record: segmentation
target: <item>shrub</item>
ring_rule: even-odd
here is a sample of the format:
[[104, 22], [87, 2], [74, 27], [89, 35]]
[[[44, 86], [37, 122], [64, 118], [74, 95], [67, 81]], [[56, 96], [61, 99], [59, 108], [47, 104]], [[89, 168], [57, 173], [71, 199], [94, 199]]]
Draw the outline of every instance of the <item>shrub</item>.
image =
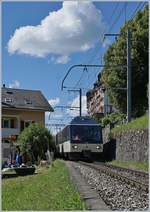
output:
[[54, 144], [52, 141], [52, 136], [46, 128], [36, 123], [32, 124], [31, 123], [28, 127], [24, 129], [18, 137], [17, 143], [18, 142], [21, 146], [21, 148], [22, 152], [27, 154], [29, 158], [37, 162], [38, 160], [38, 158], [43, 159], [45, 159], [45, 153], [47, 150], [48, 149], [52, 149], [54, 148]]
[[120, 113], [112, 113], [108, 115], [101, 119], [101, 123], [102, 127], [106, 127], [107, 125], [111, 125], [112, 127], [116, 124], [122, 124], [123, 123], [125, 119], [125, 115]]

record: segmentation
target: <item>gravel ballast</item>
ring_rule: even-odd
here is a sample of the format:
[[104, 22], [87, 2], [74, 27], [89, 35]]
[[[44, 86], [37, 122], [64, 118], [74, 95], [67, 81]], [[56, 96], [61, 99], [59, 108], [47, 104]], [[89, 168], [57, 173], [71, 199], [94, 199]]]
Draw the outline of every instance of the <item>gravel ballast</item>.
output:
[[84, 179], [93, 190], [95, 190], [99, 195], [100, 200], [102, 198], [105, 203], [108, 207], [108, 210], [137, 210], [148, 210], [149, 202], [148, 198], [148, 194], [147, 192], [143, 190], [139, 190], [138, 188], [133, 187], [130, 185], [114, 178], [104, 173], [100, 172], [97, 171], [92, 168], [87, 167], [76, 162], [68, 162], [72, 168], [74, 168], [77, 172], [81, 174]]

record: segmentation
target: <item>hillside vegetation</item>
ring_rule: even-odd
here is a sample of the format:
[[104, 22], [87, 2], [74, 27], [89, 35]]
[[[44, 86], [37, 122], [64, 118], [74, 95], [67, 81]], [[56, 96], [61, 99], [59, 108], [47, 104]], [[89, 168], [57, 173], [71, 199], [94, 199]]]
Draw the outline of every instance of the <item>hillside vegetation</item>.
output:
[[148, 114], [145, 114], [145, 115], [139, 118], [137, 118], [129, 123], [128, 124], [124, 124], [116, 127], [111, 130], [111, 133], [114, 134], [115, 134], [122, 131], [126, 131], [132, 129], [148, 129]]
[[148, 50], [149, 22], [148, 23], [149, 18], [148, 13], [149, 13], [148, 6], [145, 6], [144, 10], [138, 12], [133, 19], [128, 21], [125, 25], [123, 25], [120, 31], [121, 35], [117, 37], [116, 41], [111, 45], [109, 47], [104, 56], [104, 60], [105, 66], [100, 73], [98, 78], [99, 80], [107, 90], [107, 93], [113, 106], [121, 112], [121, 113], [126, 114], [126, 109], [127, 111], [126, 104], [127, 106], [126, 90], [118, 89], [119, 88], [126, 88], [127, 84], [127, 71], [126, 67], [127, 61], [127, 31], [129, 28], [132, 34], [131, 51], [131, 65], [132, 75], [131, 79], [132, 89], [131, 91], [132, 95], [132, 115], [134, 118], [143, 116], [148, 107], [148, 55], [149, 51]]

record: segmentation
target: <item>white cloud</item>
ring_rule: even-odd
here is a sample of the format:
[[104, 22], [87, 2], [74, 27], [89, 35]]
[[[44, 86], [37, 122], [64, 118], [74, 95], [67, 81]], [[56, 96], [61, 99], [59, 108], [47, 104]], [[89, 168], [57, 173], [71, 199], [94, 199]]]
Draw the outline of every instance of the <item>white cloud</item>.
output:
[[103, 48], [107, 48], [111, 43], [111, 41], [107, 38], [106, 38], [103, 43], [102, 46]]
[[70, 61], [70, 60], [69, 56], [65, 55], [56, 57], [53, 56], [51, 57], [49, 62], [47, 63], [50, 63], [50, 61], [56, 64], [65, 64]]
[[9, 84], [9, 88], [19, 88], [20, 86], [20, 82], [16, 80], [14, 82]]
[[[82, 96], [82, 115], [87, 115], [87, 100], [86, 96]], [[68, 111], [67, 111], [70, 116], [79, 116], [79, 109], [78, 108], [74, 110], [69, 110], [68, 108]], [[79, 96], [78, 96], [72, 101], [71, 106], [72, 107], [79, 107]]]
[[55, 99], [51, 99], [48, 101], [51, 106], [53, 107], [59, 104], [60, 100], [57, 96]]
[[87, 51], [88, 49], [93, 48], [96, 43], [102, 40], [103, 33], [105, 29], [105, 25], [102, 19], [101, 11], [96, 8], [92, 2], [84, 1], [85, 2], [71, 1], [73, 2], [63, 1], [62, 8], [56, 11], [50, 12], [48, 16], [43, 19], [39, 25], [35, 26], [24, 26], [16, 29], [13, 35], [10, 39], [8, 43], [8, 49], [9, 53], [30, 54], [28, 55], [39, 57], [44, 57], [50, 54], [56, 55], [56, 63], [63, 63], [68, 62], [69, 56], [71, 54], [77, 52]]
[[70, 58], [68, 56], [64, 55], [65, 56], [61, 56], [57, 58], [55, 63], [62, 64], [67, 64], [65, 63], [69, 62]]

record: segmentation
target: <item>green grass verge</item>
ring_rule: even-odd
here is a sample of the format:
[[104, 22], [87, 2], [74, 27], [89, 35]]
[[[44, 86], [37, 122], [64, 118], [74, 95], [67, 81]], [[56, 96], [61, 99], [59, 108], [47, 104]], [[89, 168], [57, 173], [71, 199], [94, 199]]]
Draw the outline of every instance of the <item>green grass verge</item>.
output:
[[148, 171], [148, 165], [149, 167], [148, 162], [148, 161], [139, 162], [133, 161], [121, 161], [113, 160], [115, 161], [107, 162], [107, 164], [109, 164], [122, 167], [134, 169], [144, 171]]
[[9, 210], [13, 211], [18, 210], [37, 210], [44, 211], [49, 210], [47, 211], [60, 210], [85, 210], [85, 204], [81, 201], [80, 196], [76, 191], [73, 185], [70, 181], [69, 173], [64, 163], [58, 160], [54, 162], [54, 166], [48, 169], [44, 168], [42, 172], [36, 175], [22, 177], [18, 177], [14, 179], [2, 179], [2, 210]]
[[145, 115], [130, 122], [131, 123], [121, 125], [117, 127], [116, 127], [113, 129], [111, 131], [112, 134], [115, 134], [122, 131], [126, 131], [130, 129], [148, 129], [148, 114], [145, 114]]

